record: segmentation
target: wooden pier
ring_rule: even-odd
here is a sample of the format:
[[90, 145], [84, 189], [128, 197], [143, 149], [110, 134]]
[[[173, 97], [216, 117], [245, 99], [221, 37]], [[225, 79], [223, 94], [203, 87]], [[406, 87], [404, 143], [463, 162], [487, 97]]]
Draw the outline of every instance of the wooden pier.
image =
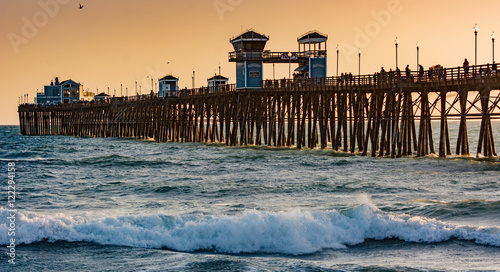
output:
[[[20, 129], [23, 135], [67, 135], [83, 137], [133, 137], [141, 139], [152, 138], [159, 142], [217, 142], [232, 146], [261, 145], [282, 147], [330, 149], [364, 155], [397, 157], [408, 156], [424, 156], [435, 153], [442, 157], [450, 156], [454, 150], [455, 155], [471, 155], [467, 122], [474, 119], [481, 120], [476, 156], [497, 157], [491, 120], [500, 118], [500, 74], [488, 65], [470, 67], [467, 75], [462, 67], [430, 71], [423, 74], [413, 73], [409, 76], [386, 72], [374, 75], [356, 76], [350, 79], [335, 77], [295, 80], [264, 81], [262, 89], [237, 90], [231, 85], [220, 86], [217, 90], [197, 89], [183, 91], [179, 97], [161, 98], [145, 96], [139, 97], [115, 98], [102, 102], [84, 102], [60, 105], [34, 105], [24, 104], [19, 106]], [[447, 125], [450, 120], [459, 120], [458, 135], [451, 135]], [[439, 137], [434, 139], [432, 121], [439, 122]], [[452, 148], [449, 137], [456, 137], [456, 146]]]

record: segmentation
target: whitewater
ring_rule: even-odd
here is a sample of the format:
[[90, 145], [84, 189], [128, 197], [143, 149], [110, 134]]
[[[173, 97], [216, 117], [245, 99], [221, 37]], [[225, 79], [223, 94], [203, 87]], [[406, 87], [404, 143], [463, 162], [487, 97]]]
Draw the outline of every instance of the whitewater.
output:
[[[391, 159], [354, 156], [329, 150], [298, 150], [285, 148], [247, 147], [229, 148], [219, 144], [161, 143], [131, 139], [109, 139], [54, 136], [34, 137], [20, 136], [18, 127], [0, 127], [0, 163], [4, 165], [4, 176], [0, 200], [0, 244], [4, 252], [0, 256], [0, 271], [349, 271], [500, 271], [500, 164], [497, 159], [462, 157], [440, 159], [435, 157]], [[7, 198], [7, 163], [16, 164], [16, 243], [17, 265], [8, 264], [7, 247], [10, 243]], [[469, 129], [473, 132], [479, 124], [471, 123]], [[471, 136], [471, 151], [475, 143]]]

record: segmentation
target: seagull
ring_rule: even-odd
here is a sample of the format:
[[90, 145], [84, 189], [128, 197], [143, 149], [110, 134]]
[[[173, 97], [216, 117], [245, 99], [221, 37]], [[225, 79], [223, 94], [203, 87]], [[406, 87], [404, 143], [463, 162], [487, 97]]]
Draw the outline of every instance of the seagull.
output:
[[83, 9], [83, 5], [79, 4], [79, 9]]

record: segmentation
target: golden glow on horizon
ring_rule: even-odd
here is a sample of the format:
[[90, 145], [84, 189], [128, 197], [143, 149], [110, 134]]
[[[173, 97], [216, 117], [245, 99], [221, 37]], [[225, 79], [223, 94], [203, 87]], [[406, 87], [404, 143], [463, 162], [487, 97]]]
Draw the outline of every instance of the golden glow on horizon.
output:
[[[77, 0], [0, 1], [0, 10], [4, 11], [0, 19], [0, 42], [2, 58], [1, 73], [0, 124], [18, 124], [17, 109], [19, 98], [28, 93], [30, 102], [56, 75], [62, 80], [71, 78], [84, 84], [84, 89], [95, 93], [99, 89], [121, 90], [121, 86], [130, 86], [127, 93], [132, 96], [137, 89], [151, 90], [151, 76], [155, 80], [171, 73], [180, 78], [180, 88], [207, 85], [206, 79], [220, 69], [223, 76], [228, 76], [232, 84], [235, 80], [235, 64], [227, 61], [229, 52], [233, 49], [228, 40], [248, 27], [271, 37], [265, 48], [272, 51], [288, 52], [297, 50], [297, 37], [315, 28], [328, 35], [328, 48], [331, 52], [328, 61], [328, 75], [333, 76], [336, 72], [336, 50], [339, 50], [339, 73], [358, 71], [358, 48], [363, 51], [363, 73], [370, 73], [395, 66], [394, 37], [399, 41], [398, 56], [400, 65], [416, 66], [416, 54], [413, 41], [417, 40], [426, 46], [420, 47], [420, 62], [425, 68], [439, 63], [445, 67], [460, 66], [464, 58], [474, 59], [474, 34], [470, 31], [477, 24], [483, 31], [478, 32], [478, 64], [492, 62], [491, 47], [494, 32], [500, 25], [492, 12], [500, 9], [500, 2], [491, 0], [482, 1], [471, 5], [470, 1], [390, 0], [360, 1], [310, 1], [305, 11], [303, 1], [221, 0], [154, 0], [146, 1], [124, 0], [79, 0], [84, 7], [80, 9]], [[288, 77], [289, 70], [288, 64], [276, 65], [276, 78]], [[273, 65], [265, 65], [264, 78], [273, 78]]]

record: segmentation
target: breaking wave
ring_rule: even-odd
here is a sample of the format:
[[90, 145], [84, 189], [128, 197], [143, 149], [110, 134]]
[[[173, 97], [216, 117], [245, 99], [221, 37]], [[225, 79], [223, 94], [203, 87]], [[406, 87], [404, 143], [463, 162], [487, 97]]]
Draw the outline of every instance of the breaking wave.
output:
[[[360, 244], [369, 239], [381, 240], [386, 239], [399, 239], [406, 242], [425, 243], [443, 242], [452, 239], [468, 240], [483, 245], [500, 246], [500, 227], [482, 228], [452, 225], [438, 220], [401, 214], [386, 213], [371, 204], [364, 204], [344, 212], [334, 211], [307, 212], [298, 210], [283, 212], [270, 212], [251, 210], [232, 216], [181, 215], [177, 216], [159, 215], [111, 217], [93, 220], [67, 216], [62, 214], [52, 215], [44, 215], [26, 211], [18, 212], [16, 216], [16, 240], [18, 244], [29, 244], [41, 241], [65, 241], [72, 242], [81, 241], [99, 244], [151, 248], [162, 248], [186, 252], [201, 251], [205, 250], [226, 253], [277, 253], [297, 255], [313, 253], [325, 249], [338, 249]], [[0, 244], [7, 245], [9, 241], [8, 232], [9, 225], [6, 218], [10, 215], [8, 210], [0, 208], [0, 217], [4, 220], [0, 224]]]

